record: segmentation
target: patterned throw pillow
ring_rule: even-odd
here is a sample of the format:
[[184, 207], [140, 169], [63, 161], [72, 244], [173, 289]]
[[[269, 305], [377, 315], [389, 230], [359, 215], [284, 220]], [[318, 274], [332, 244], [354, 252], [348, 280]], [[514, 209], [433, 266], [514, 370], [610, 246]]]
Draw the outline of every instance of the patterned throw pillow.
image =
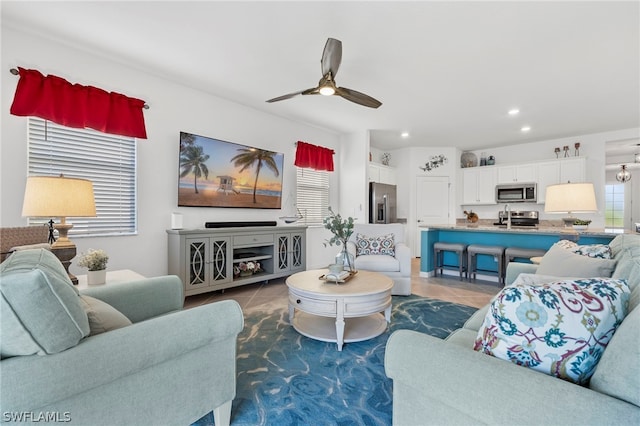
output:
[[356, 256], [367, 255], [384, 255], [395, 256], [395, 251], [394, 234], [390, 234], [374, 237], [369, 237], [363, 234], [357, 233], [356, 238]]
[[611, 259], [612, 255], [609, 245], [600, 244], [586, 245], [578, 245], [577, 243], [567, 240], [561, 240], [554, 244], [554, 246], [558, 246], [567, 249], [574, 253], [594, 258]]
[[545, 284], [531, 285], [522, 284], [505, 287], [493, 300], [475, 342], [475, 350], [579, 384], [586, 384], [594, 372], [598, 362], [613, 334], [625, 317], [630, 293], [626, 280], [595, 278], [557, 281]]

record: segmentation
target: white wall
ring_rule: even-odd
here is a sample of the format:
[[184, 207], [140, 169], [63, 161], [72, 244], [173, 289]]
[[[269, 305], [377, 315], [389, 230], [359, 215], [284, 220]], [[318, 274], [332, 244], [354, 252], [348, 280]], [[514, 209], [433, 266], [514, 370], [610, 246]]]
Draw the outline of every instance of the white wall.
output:
[[[421, 148], [414, 147], [391, 151], [391, 158], [390, 165], [396, 168], [397, 180], [398, 217], [407, 219], [406, 235], [408, 244], [415, 256], [419, 243], [417, 236], [417, 207], [416, 198], [417, 178], [421, 176], [438, 177], [448, 177], [451, 187], [449, 203], [449, 212], [454, 212], [457, 200], [455, 189], [457, 185], [457, 170], [459, 162], [459, 152], [456, 148], [450, 147]], [[444, 155], [447, 159], [446, 163], [429, 171], [424, 171], [420, 168], [433, 157], [438, 155]], [[449, 223], [455, 223], [455, 216], [451, 213]], [[433, 200], [434, 203], [440, 200]]]
[[[109, 269], [133, 269], [148, 277], [167, 273], [167, 238], [165, 230], [170, 227], [171, 211], [184, 214], [184, 228], [202, 227], [206, 221], [275, 220], [287, 212], [279, 210], [204, 208], [177, 208], [177, 187], [179, 132], [184, 131], [284, 153], [283, 197], [295, 190], [294, 143], [299, 139], [334, 149], [340, 158], [340, 141], [338, 135], [276, 117], [155, 76], [120, 63], [2, 25], [1, 73], [2, 77], [2, 139], [0, 143], [1, 182], [0, 226], [24, 226], [28, 219], [20, 217], [27, 170], [27, 118], [9, 115], [9, 111], [18, 78], [9, 73], [9, 69], [18, 66], [37, 69], [44, 74], [54, 74], [76, 83], [95, 86], [143, 99], [151, 106], [144, 113], [149, 139], [138, 141], [138, 234], [134, 236], [91, 238], [74, 238], [79, 252], [92, 248], [106, 249], [110, 256]], [[308, 265], [326, 264], [323, 259], [314, 260], [320, 238], [310, 229], [307, 247]], [[338, 171], [331, 175], [332, 188], [338, 188]], [[86, 272], [72, 265], [71, 271], [77, 274]], [[332, 201], [338, 202], [337, 194], [332, 194]]]

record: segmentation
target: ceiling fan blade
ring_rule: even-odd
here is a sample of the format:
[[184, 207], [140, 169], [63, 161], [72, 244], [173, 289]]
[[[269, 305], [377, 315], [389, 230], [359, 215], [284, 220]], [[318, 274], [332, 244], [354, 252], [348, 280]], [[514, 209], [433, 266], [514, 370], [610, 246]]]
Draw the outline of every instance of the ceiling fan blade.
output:
[[381, 102], [372, 97], [357, 91], [350, 89], [342, 87], [338, 87], [335, 94], [344, 98], [350, 101], [367, 107], [373, 108], [377, 108], [383, 104]]
[[341, 63], [342, 53], [342, 45], [341, 41], [333, 38], [328, 38], [323, 53], [321, 61], [322, 74], [323, 76], [330, 72], [334, 78], [338, 71], [339, 67]]
[[306, 93], [308, 92], [316, 90], [318, 88], [310, 88], [312, 89], [307, 89], [287, 94], [274, 98], [270, 99], [265, 102], [270, 103], [271, 103], [288, 99], [292, 98], [298, 95], [307, 94], [312, 94], [310, 93]]

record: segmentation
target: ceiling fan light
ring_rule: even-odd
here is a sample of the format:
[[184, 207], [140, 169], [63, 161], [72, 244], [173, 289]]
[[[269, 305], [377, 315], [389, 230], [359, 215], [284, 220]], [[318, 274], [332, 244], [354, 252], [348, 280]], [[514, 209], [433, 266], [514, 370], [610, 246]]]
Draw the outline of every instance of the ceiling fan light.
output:
[[616, 175], [616, 180], [620, 182], [624, 183], [630, 180], [631, 180], [631, 174], [630, 172], [626, 170], [626, 165], [621, 165], [621, 169]]
[[324, 86], [319, 89], [319, 93], [322, 95], [326, 96], [330, 96], [334, 94], [335, 93], [335, 89], [333, 87], [329, 86]]

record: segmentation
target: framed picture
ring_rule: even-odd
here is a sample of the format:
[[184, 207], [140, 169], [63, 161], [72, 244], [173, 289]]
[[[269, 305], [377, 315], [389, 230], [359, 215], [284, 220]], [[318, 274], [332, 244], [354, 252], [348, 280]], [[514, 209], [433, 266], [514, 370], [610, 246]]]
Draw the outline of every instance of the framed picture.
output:
[[284, 154], [262, 149], [192, 134], [180, 131], [179, 162], [178, 205], [190, 207], [217, 207], [276, 209], [281, 209]]

